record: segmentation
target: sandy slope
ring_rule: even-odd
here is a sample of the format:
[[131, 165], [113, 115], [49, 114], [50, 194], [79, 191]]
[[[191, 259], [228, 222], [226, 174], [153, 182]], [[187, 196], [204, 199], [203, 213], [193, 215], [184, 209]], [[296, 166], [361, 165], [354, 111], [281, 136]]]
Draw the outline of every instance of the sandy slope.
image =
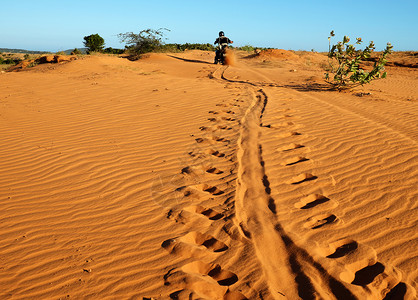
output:
[[267, 53], [260, 57], [237, 56], [233, 67], [211, 65], [213, 54], [205, 52], [192, 51], [173, 55], [153, 55], [136, 62], [114, 57], [97, 56], [57, 65], [41, 65], [24, 72], [1, 74], [0, 107], [0, 239], [0, 299], [55, 299], [59, 298], [162, 299], [414, 299], [418, 285], [417, 234], [418, 117], [417, 69], [390, 67], [388, 78], [351, 93], [326, 92], [320, 84], [322, 58], [319, 54]]

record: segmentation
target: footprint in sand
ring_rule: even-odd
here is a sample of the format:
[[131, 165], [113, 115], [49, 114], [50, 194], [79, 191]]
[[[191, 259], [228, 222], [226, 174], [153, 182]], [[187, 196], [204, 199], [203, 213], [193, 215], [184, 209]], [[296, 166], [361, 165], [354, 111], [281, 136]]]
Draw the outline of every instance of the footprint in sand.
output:
[[225, 154], [220, 152], [216, 150], [210, 149], [208, 152], [209, 154], [214, 156], [217, 157], [225, 157]]
[[230, 143], [230, 140], [227, 139], [222, 137], [214, 136], [213, 135], [212, 139], [217, 142], [221, 142]]
[[293, 206], [295, 206], [295, 208], [304, 209], [309, 209], [321, 204], [328, 202], [330, 199], [320, 194], [312, 194], [308, 196], [303, 198]]
[[[225, 125], [217, 125], [212, 129], [206, 126], [201, 126], [200, 125], [199, 130], [204, 131], [208, 131], [225, 130], [231, 130], [232, 128]], [[218, 120], [215, 118], [210, 118], [208, 119], [212, 122], [216, 122]]]
[[287, 166], [294, 165], [301, 162], [308, 161], [309, 159], [305, 157], [301, 156], [295, 156], [297, 157], [293, 157], [286, 160], [286, 161], [282, 164]]
[[213, 136], [213, 137], [209, 139], [210, 138], [196, 138], [195, 141], [200, 144], [207, 144], [211, 145], [215, 143], [213, 142], [219, 142], [230, 143], [230, 139], [229, 141], [228, 139], [216, 136]]
[[227, 117], [223, 117], [220, 119], [227, 121], [236, 121], [236, 119], [235, 118]]
[[230, 291], [227, 288], [225, 293], [217, 290], [222, 286], [215, 287], [212, 285], [207, 283], [199, 282], [198, 283], [194, 282], [193, 287], [200, 290], [197, 292], [193, 290], [189, 289], [183, 289], [170, 294], [170, 299], [178, 300], [181, 299], [213, 299], [236, 300], [247, 300], [247, 298], [239, 292], [234, 291]]
[[[198, 174], [200, 170], [197, 168], [192, 167], [188, 166], [181, 169], [181, 174], [186, 175], [184, 174], [193, 175], [191, 174], [196, 175], [197, 172]], [[200, 173], [202, 173], [201, 171]]]
[[309, 173], [303, 173], [299, 175], [294, 177], [289, 181], [286, 183], [295, 185], [296, 184], [300, 184], [304, 182], [311, 181], [317, 179], [318, 177], [313, 175]]
[[204, 144], [204, 143], [208, 144], [212, 144], [212, 141], [206, 138], [196, 138], [195, 141], [200, 144]]
[[210, 226], [212, 222], [220, 220], [226, 216], [222, 213], [217, 211], [210, 208], [206, 208], [198, 205], [199, 206], [191, 206], [187, 207], [180, 211], [174, 211], [170, 210], [167, 214], [167, 219], [173, 219], [174, 221], [179, 223], [192, 225], [196, 223], [201, 225], [204, 224]]
[[412, 296], [414, 293], [410, 286], [401, 281], [402, 277], [402, 273], [394, 267], [385, 265], [379, 262], [367, 266], [355, 272], [354, 278], [350, 283], [361, 287], [368, 290], [376, 299], [384, 297], [383, 299], [412, 299], [417, 295]]
[[173, 218], [179, 217], [179, 219], [184, 219], [193, 218], [193, 214], [195, 218], [199, 216], [204, 217], [211, 221], [216, 221], [221, 219], [225, 217], [223, 213], [217, 211], [211, 208], [208, 208], [198, 205], [194, 206], [190, 206], [185, 208], [181, 211], [179, 213], [175, 213], [171, 209], [167, 215], [167, 218]]
[[181, 269], [184, 273], [203, 276], [208, 276], [214, 279], [219, 285], [224, 286], [228, 286], [232, 285], [238, 281], [238, 277], [235, 273], [225, 270], [223, 270], [219, 264], [208, 264], [201, 261], [197, 261], [184, 265]]
[[[359, 244], [357, 241], [347, 238], [345, 238], [329, 244], [328, 248], [322, 250], [325, 257], [337, 261], [339, 266], [343, 267], [344, 271], [340, 272], [339, 277], [344, 282], [362, 287], [368, 292], [373, 299], [412, 299], [413, 290], [406, 284], [401, 282], [402, 276], [401, 272], [391, 266], [384, 265], [377, 261], [377, 252], [371, 247], [363, 244]], [[325, 221], [325, 215], [316, 217]]]
[[219, 114], [219, 112], [215, 111], [210, 111], [207, 113], [215, 114]]
[[[228, 285], [222, 285], [212, 277], [205, 274], [194, 273], [187, 271], [176, 269], [174, 270], [170, 270], [164, 277], [164, 285], [169, 285], [182, 286], [181, 289], [174, 292], [169, 295], [170, 299], [180, 300], [181, 299], [213, 299], [236, 300], [245, 300], [249, 299], [239, 292], [230, 290]], [[173, 281], [177, 281], [177, 284], [172, 284]], [[183, 277], [186, 272], [186, 278]]]
[[287, 145], [277, 149], [278, 151], [282, 151], [284, 152], [305, 147], [304, 145], [293, 143], [291, 143]]
[[204, 256], [208, 254], [201, 250], [209, 251], [217, 253], [226, 251], [229, 248], [226, 244], [218, 240], [212, 236], [207, 234], [203, 234], [199, 232], [190, 232], [184, 236], [177, 238], [167, 240], [163, 242], [161, 246], [165, 249], [172, 254], [178, 254], [187, 257], [194, 256], [192, 257], [200, 256]]
[[194, 158], [194, 160], [205, 158], [205, 154], [204, 156], [201, 152], [200, 154], [200, 149], [196, 149], [194, 150], [187, 153], [187, 154]]
[[288, 137], [297, 136], [301, 135], [301, 133], [296, 131], [288, 131], [290, 132], [285, 132], [281, 134], [278, 135], [278, 137], [283, 138]]
[[316, 216], [310, 217], [304, 225], [305, 227], [313, 229], [318, 229], [326, 225], [335, 224], [339, 222], [340, 220], [333, 214], [323, 214]]
[[412, 287], [408, 285], [403, 282], [400, 282], [388, 292], [385, 296], [384, 300], [408, 299], [416, 299], [416, 293]]
[[217, 120], [217, 118], [209, 118], [207, 119], [211, 122], [216, 122]]
[[232, 128], [225, 125], [219, 125], [215, 128], [217, 129], [224, 130], [231, 130]]
[[362, 286], [365, 286], [373, 282], [373, 281], [378, 275], [383, 273], [385, 269], [385, 266], [379, 262], [378, 262], [373, 265], [365, 267], [366, 268], [361, 269], [355, 273], [355, 277], [351, 284]]
[[181, 169], [181, 174], [186, 175], [198, 175], [196, 176], [204, 175], [205, 172], [211, 174], [219, 175], [220, 174], [224, 173], [223, 171], [215, 167], [209, 166], [210, 167], [198, 166], [188, 166]]
[[180, 187], [175, 190], [177, 192], [183, 192], [184, 196], [187, 197], [192, 196], [200, 198], [200, 193], [203, 192], [209, 193], [214, 196], [216, 196], [224, 194], [224, 191], [223, 191], [219, 189], [215, 186], [211, 186], [206, 184], [197, 184], [199, 185], [184, 186]]
[[359, 244], [355, 241], [351, 239], [343, 239], [338, 241], [337, 241], [329, 245], [329, 252], [331, 252], [325, 256], [328, 258], [340, 258], [350, 254], [351, 253], [355, 251], [359, 248]]
[[350, 283], [354, 281], [356, 272], [368, 266], [373, 265], [377, 263], [377, 254], [375, 250], [371, 247], [364, 244], [360, 244], [354, 240], [347, 238], [343, 238], [345, 239], [338, 240], [329, 244], [327, 248], [322, 249], [322, 254], [329, 259], [336, 260], [338, 264], [344, 267], [344, 270], [339, 274], [339, 278], [345, 282]]
[[207, 192], [213, 195], [219, 195], [224, 194], [224, 191], [221, 190], [214, 186], [211, 186], [204, 184], [202, 186], [203, 191], [206, 192]]
[[206, 169], [206, 172], [212, 174], [220, 174], [224, 173], [224, 172], [220, 170], [215, 167], [210, 167]]
[[210, 208], [206, 208], [202, 206], [193, 206], [195, 207], [190, 207], [191, 211], [196, 212], [194, 213], [200, 214], [206, 217], [210, 220], [218, 220], [223, 218], [224, 216], [223, 214], [214, 210]]
[[407, 284], [401, 281], [402, 277], [402, 273], [394, 267], [389, 265], [385, 265], [377, 261], [377, 253], [372, 247], [359, 243], [349, 238], [345, 238], [329, 244], [328, 248], [323, 249], [323, 254], [328, 258], [337, 261], [339, 266], [343, 267], [344, 271], [340, 272], [339, 278], [346, 283], [362, 287], [370, 294], [370, 298], [377, 299], [414, 299], [416, 295], [414, 289]]

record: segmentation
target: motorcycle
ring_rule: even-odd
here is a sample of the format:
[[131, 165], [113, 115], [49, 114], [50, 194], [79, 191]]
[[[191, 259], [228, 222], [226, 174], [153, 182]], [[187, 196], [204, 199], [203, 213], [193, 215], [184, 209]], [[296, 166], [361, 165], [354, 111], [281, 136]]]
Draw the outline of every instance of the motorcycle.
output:
[[223, 44], [219, 44], [216, 51], [215, 64], [219, 63], [223, 65], [226, 64], [226, 60], [228, 45], [227, 43], [221, 43]]

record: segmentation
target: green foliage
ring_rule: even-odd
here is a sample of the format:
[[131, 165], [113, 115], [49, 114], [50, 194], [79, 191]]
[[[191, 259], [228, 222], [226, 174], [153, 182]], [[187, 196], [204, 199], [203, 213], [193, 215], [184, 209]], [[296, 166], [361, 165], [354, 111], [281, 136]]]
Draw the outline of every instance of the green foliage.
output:
[[230, 48], [245, 51], [251, 53], [257, 52], [270, 49], [274, 49], [275, 48], [263, 47], [257, 47], [250, 45], [246, 45], [239, 47], [229, 46]]
[[105, 48], [103, 52], [109, 54], [123, 54], [124, 52], [124, 50], [122, 49], [115, 49], [111, 47], [107, 47], [109, 48]]
[[[325, 73], [325, 81], [333, 86], [333, 88], [340, 90], [354, 88], [354, 87], [368, 83], [372, 80], [378, 78], [386, 78], [387, 74], [384, 70], [384, 67], [387, 62], [387, 57], [392, 51], [393, 46], [389, 43], [381, 55], [375, 63], [370, 71], [365, 70], [361, 68], [360, 64], [368, 60], [375, 49], [373, 41], [372, 40], [364, 50], [356, 50], [354, 45], [348, 44], [350, 41], [349, 37], [344, 36], [343, 41], [336, 44], [331, 47], [331, 37], [335, 36], [334, 31], [331, 31], [329, 39], [329, 48], [328, 57], [331, 70], [330, 72], [334, 75], [331, 80], [329, 72]], [[355, 44], [360, 45], [362, 42], [362, 38], [357, 38]]]
[[256, 48], [254, 47], [250, 45], [244, 45], [246, 46], [238, 47], [236, 49], [249, 52], [253, 52], [256, 50], [254, 49], [258, 49], [260, 48]]
[[204, 44], [196, 43], [190, 43], [180, 44], [174, 43], [176, 44], [167, 44], [162, 47], [162, 50], [166, 51], [177, 52], [181, 52], [187, 50], [196, 50], [211, 51], [215, 51], [215, 47], [212, 44], [208, 43]]
[[9, 58], [5, 59], [2, 57], [0, 57], [0, 64], [14, 65], [20, 62], [20, 60], [18, 59], [14, 60], [16, 59]]
[[103, 38], [100, 35], [96, 34], [91, 34], [93, 35], [85, 36], [84, 39], [84, 46], [88, 48], [88, 53], [93, 52], [100, 52], [103, 50], [104, 46], [105, 43]]
[[32, 62], [27, 66], [29, 68], [37, 66], [39, 64], [36, 60]]
[[161, 28], [157, 30], [151, 29], [142, 30], [137, 34], [130, 32], [118, 34], [118, 36], [121, 41], [126, 43], [126, 48], [129, 53], [134, 55], [139, 56], [145, 53], [162, 51], [163, 46], [164, 30], [169, 31], [169, 29]]
[[77, 48], [75, 48], [71, 53], [71, 55], [80, 55], [83, 53]]

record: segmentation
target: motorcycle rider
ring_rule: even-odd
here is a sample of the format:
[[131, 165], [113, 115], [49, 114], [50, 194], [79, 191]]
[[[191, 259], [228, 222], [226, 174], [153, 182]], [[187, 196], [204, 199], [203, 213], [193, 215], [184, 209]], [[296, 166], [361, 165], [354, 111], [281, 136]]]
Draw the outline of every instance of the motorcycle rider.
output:
[[228, 44], [232, 44], [234, 42], [229, 39], [229, 38], [225, 36], [223, 31], [220, 31], [219, 33], [219, 37], [215, 40], [214, 45], [219, 44], [219, 48], [216, 50], [215, 55], [215, 59], [214, 63], [217, 64], [220, 58], [222, 49], [228, 46]]

